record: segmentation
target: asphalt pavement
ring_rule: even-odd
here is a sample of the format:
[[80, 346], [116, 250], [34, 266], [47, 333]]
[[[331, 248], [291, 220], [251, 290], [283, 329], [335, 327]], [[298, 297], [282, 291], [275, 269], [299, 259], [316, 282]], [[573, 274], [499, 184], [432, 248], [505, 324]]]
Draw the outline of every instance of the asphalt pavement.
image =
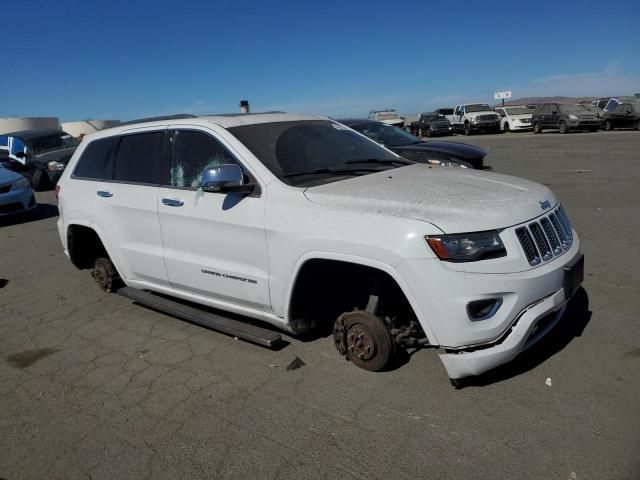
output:
[[[77, 271], [63, 254], [56, 227], [57, 213], [53, 192], [38, 193], [39, 208], [30, 220], [0, 220], [0, 479], [192, 479], [203, 478], [318, 479], [527, 479], [640, 479], [640, 246], [640, 131], [561, 134], [520, 133], [450, 138], [488, 148], [488, 161], [495, 171], [524, 177], [549, 185], [562, 201], [578, 233], [586, 260], [585, 280], [557, 329], [514, 362], [478, 378], [462, 390], [453, 389], [435, 350], [419, 350], [385, 373], [364, 372], [338, 356], [330, 337], [309, 341], [286, 337], [288, 345], [274, 352], [144, 308], [119, 295], [102, 293], [93, 283], [87, 271]], [[285, 368], [298, 357], [298, 369]]]

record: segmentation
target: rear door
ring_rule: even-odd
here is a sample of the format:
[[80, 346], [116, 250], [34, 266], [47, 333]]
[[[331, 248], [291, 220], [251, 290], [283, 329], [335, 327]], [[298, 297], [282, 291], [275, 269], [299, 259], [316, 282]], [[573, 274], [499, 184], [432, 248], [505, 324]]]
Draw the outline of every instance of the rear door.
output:
[[207, 168], [222, 164], [236, 163], [241, 166], [247, 179], [257, 184], [255, 177], [239, 160], [229, 143], [225, 142], [223, 133], [219, 127], [205, 128], [193, 126], [176, 129], [170, 133], [170, 144], [169, 181], [159, 191], [157, 203], [164, 247], [164, 257], [169, 280], [174, 288], [220, 300], [263, 310], [270, 310], [268, 279], [268, 259], [266, 237], [264, 227], [265, 198], [259, 191], [249, 195], [204, 192], [200, 187], [202, 172]]
[[121, 276], [128, 280], [150, 282], [163, 285], [169, 285], [163, 258], [163, 252], [157, 208], [158, 185], [162, 181], [161, 176], [164, 155], [166, 127], [156, 127], [129, 130], [123, 133], [118, 140], [113, 161], [113, 170], [106, 180], [96, 184], [94, 209], [94, 218], [98, 232], [105, 243], [111, 257]]
[[620, 126], [628, 128], [629, 127], [635, 126], [635, 119], [636, 115], [631, 104], [621, 104], [614, 110]]

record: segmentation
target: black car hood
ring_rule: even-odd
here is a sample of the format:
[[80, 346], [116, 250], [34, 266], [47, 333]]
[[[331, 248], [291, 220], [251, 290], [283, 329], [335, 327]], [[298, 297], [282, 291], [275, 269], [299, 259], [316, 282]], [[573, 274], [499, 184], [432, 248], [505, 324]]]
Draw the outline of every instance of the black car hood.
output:
[[31, 159], [43, 162], [56, 161], [66, 164], [70, 159], [77, 147], [70, 147], [66, 148], [52, 151], [34, 155]]
[[449, 154], [464, 160], [470, 161], [484, 158], [487, 153], [484, 149], [471, 145], [459, 142], [439, 141], [426, 141], [421, 143], [389, 147], [389, 148], [397, 153], [401, 150], [411, 152], [436, 152]]
[[421, 163], [425, 163], [428, 160], [445, 160], [462, 161], [472, 165], [476, 169], [485, 169], [484, 160], [486, 153], [484, 149], [463, 143], [442, 141], [429, 141], [393, 147], [388, 147], [397, 154], [409, 160]]

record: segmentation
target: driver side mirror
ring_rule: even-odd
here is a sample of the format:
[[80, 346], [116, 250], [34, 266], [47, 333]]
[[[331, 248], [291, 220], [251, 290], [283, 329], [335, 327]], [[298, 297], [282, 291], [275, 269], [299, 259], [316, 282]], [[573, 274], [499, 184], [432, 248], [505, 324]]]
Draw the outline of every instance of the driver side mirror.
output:
[[555, 110], [551, 111], [552, 116], [553, 115], [556, 115], [558, 113], [557, 110]]
[[244, 177], [242, 170], [238, 164], [224, 164], [214, 167], [205, 169], [202, 175], [202, 181], [201, 186], [203, 191], [213, 193], [238, 193], [249, 194], [253, 192], [255, 185], [248, 183], [243, 183]]

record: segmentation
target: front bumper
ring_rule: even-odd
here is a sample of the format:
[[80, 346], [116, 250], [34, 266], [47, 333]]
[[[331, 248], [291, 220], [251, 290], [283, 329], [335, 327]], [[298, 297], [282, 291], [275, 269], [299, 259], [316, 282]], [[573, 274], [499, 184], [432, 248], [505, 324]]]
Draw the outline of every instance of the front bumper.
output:
[[[431, 344], [438, 345], [447, 351], [441, 358], [451, 378], [459, 378], [484, 372], [512, 359], [533, 342], [531, 332], [536, 329], [536, 340], [545, 334], [557, 321], [567, 300], [564, 295], [564, 268], [579, 258], [579, 239], [574, 230], [573, 244], [565, 253], [541, 265], [518, 272], [508, 273], [493, 273], [477, 271], [463, 271], [463, 264], [448, 265], [436, 259], [409, 259], [400, 263], [397, 268], [407, 285], [414, 300], [414, 310]], [[501, 298], [501, 305], [489, 318], [471, 320], [467, 312], [467, 305], [475, 300]], [[547, 316], [558, 312], [558, 317], [551, 321]], [[544, 316], [545, 320], [544, 329], [539, 323]]]
[[600, 120], [577, 120], [573, 121], [569, 120], [568, 124], [571, 129], [591, 129], [598, 128], [602, 125]]
[[36, 201], [31, 188], [29, 186], [24, 188], [10, 191], [6, 193], [0, 194], [0, 216], [22, 213], [30, 210], [36, 207]]
[[485, 129], [497, 129], [501, 126], [499, 121], [482, 121], [480, 122], [472, 122], [471, 125], [472, 129], [478, 129], [476, 130]]
[[51, 183], [55, 185], [57, 183], [61, 176], [63, 172], [63, 170], [49, 171], [47, 169], [46, 173], [48, 178]]
[[441, 354], [440, 357], [450, 378], [455, 379], [481, 374], [497, 366], [508, 362], [542, 338], [557, 324], [565, 310], [566, 304], [569, 299], [565, 298], [564, 290], [560, 289], [550, 296], [524, 310], [519, 314], [515, 323], [505, 335], [503, 340], [487, 347], [473, 351], [463, 351]]

